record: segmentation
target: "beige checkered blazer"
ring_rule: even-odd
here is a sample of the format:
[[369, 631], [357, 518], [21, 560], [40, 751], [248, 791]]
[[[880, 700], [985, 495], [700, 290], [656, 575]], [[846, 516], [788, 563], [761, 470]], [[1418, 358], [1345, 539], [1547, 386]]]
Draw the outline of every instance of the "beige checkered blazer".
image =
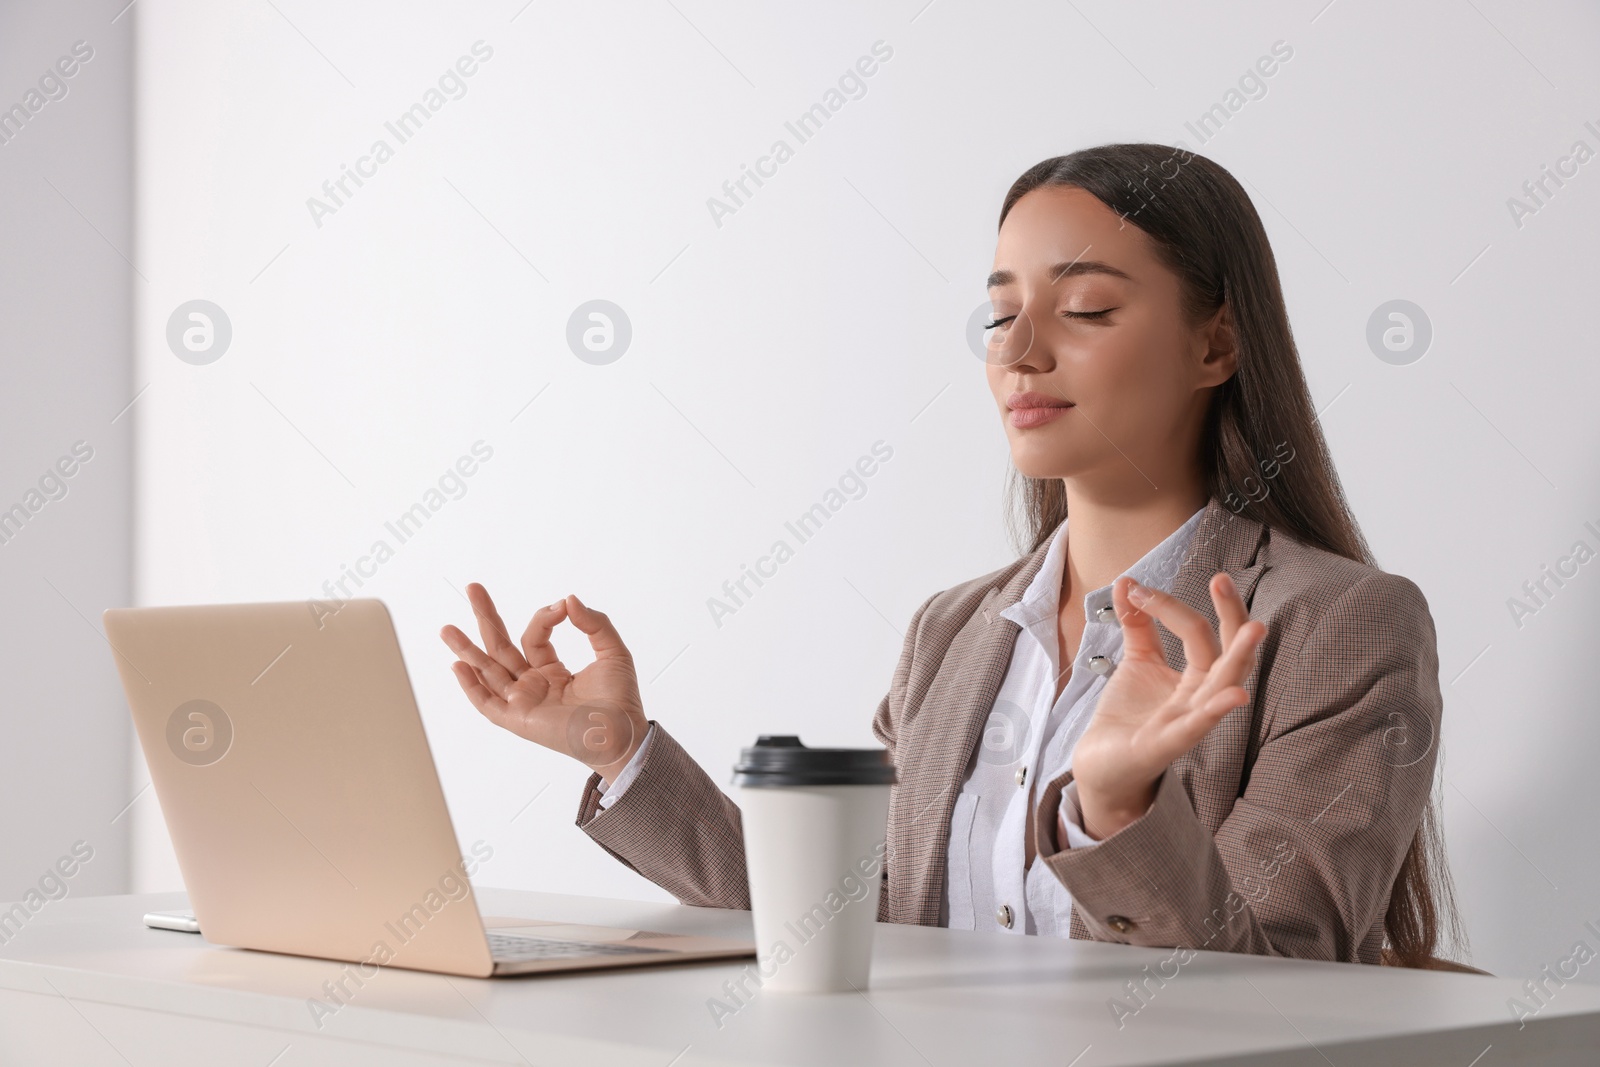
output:
[[[1211, 499], [1176, 578], [1172, 593], [1217, 624], [1207, 585], [1216, 570], [1227, 571], [1268, 633], [1245, 687], [1252, 695], [1163, 773], [1150, 811], [1091, 849], [1057, 848], [1054, 814], [1071, 771], [1044, 786], [1035, 815], [1038, 854], [1073, 895], [1071, 937], [1162, 947], [1183, 947], [1378, 964], [1388, 895], [1432, 789], [1441, 710], [1435, 630], [1425, 599], [1415, 583], [1293, 540]], [[1008, 566], [930, 597], [912, 618], [890, 688], [871, 724], [897, 766], [899, 784], [892, 790], [880, 921], [938, 925], [951, 813], [1009, 662], [1019, 627], [999, 612], [1019, 599], [1043, 562], [1048, 542]], [[611, 853], [689, 905], [748, 908], [739, 808], [659, 724], [636, 780], [608, 809], [598, 809], [598, 775], [590, 778], [581, 801], [577, 824]], [[1160, 628], [1167, 661], [1176, 670], [1186, 664], [1180, 640]]]

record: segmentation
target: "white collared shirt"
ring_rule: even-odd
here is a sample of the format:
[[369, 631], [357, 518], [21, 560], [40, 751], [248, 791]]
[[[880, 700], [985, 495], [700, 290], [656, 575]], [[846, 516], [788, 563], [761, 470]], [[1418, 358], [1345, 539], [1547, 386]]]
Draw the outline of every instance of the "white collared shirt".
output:
[[[1040, 861], [1026, 868], [1025, 833], [1033, 783], [1051, 781], [1070, 768], [1072, 752], [1089, 723], [1107, 678], [1094, 667], [1117, 662], [1122, 650], [1122, 630], [1112, 610], [1112, 584], [1090, 592], [1084, 599], [1086, 625], [1067, 685], [1057, 700], [1058, 660], [1058, 613], [1065, 563], [1068, 521], [1063, 520], [1053, 537], [1040, 569], [1019, 600], [998, 614], [1020, 625], [1011, 661], [952, 813], [941, 920], [947, 927], [1070, 937], [1071, 896], [1064, 884]], [[1124, 572], [1149, 588], [1170, 592], [1181, 562], [1203, 514], [1204, 507]], [[1067, 845], [1074, 848], [1092, 847], [1097, 843], [1069, 819]]]

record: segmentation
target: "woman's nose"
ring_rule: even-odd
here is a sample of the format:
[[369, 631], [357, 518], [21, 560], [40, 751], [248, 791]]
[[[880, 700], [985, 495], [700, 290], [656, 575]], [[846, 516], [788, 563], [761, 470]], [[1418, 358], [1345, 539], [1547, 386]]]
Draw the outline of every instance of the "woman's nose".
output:
[[996, 327], [997, 331], [1004, 331], [1003, 335], [995, 340], [990, 349], [990, 362], [1010, 370], [1039, 372], [1051, 369], [1055, 361], [1049, 350], [1047, 331], [1039, 329], [1037, 312], [1025, 307], [1014, 314], [1015, 318], [1003, 327]]

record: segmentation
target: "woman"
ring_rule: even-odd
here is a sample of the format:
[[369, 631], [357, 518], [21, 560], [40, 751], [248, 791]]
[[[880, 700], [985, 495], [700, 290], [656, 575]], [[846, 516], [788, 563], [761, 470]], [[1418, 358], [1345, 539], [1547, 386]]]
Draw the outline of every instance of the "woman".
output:
[[[1377, 569], [1345, 503], [1302, 375], [1267, 235], [1243, 188], [1215, 162], [1155, 144], [1091, 148], [1030, 167], [1005, 196], [994, 263], [986, 373], [1020, 478], [1027, 552], [1012, 564], [929, 597], [914, 614], [892, 682], [871, 724], [896, 764], [880, 916], [881, 920], [1366, 963], [1460, 968], [1436, 957], [1441, 913], [1457, 931], [1431, 800], [1441, 706], [1433, 620], [1416, 584]], [[577, 822], [596, 842], [687, 904], [748, 908], [739, 809], [642, 708], [631, 657], [610, 620], [572, 595], [536, 612], [517, 649], [481, 585], [470, 589], [485, 647], [446, 626], [458, 682], [484, 716], [519, 735], [581, 759], [592, 768]], [[548, 638], [564, 618], [589, 635], [597, 659], [574, 677], [558, 660]]]

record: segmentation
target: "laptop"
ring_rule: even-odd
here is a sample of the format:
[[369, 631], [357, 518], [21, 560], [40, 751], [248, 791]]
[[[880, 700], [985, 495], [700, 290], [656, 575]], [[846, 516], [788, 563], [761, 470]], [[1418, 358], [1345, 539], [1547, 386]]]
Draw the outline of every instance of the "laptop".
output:
[[575, 971], [755, 956], [754, 942], [541, 920], [483, 918], [468, 877], [475, 865], [460, 849], [389, 612], [378, 599], [352, 599], [332, 611], [322, 601], [110, 609], [102, 617], [200, 933], [217, 945], [473, 977]]

